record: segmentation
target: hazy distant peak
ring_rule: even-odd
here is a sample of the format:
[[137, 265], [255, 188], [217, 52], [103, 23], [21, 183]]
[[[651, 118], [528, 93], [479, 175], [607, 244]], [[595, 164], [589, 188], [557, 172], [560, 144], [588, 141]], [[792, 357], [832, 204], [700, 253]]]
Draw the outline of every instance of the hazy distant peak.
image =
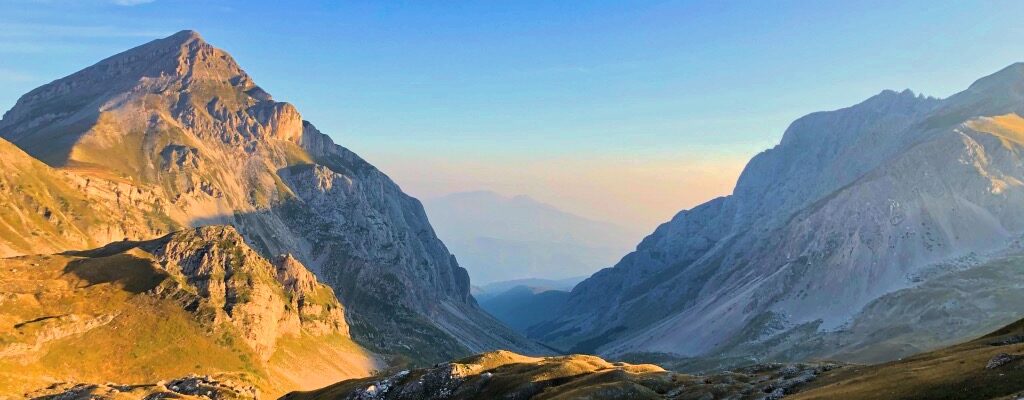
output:
[[524, 194], [519, 194], [521, 195], [516, 195], [511, 198], [511, 200], [519, 202], [530, 203], [541, 203], [541, 202], [529, 196]]
[[567, 212], [524, 195], [506, 196], [490, 190], [454, 193], [431, 199], [424, 204], [435, 230], [470, 273], [475, 282], [491, 282], [530, 276], [554, 278], [588, 274], [599, 268], [613, 264], [621, 255], [630, 250], [640, 234], [611, 223], [591, 219]]
[[457, 192], [446, 194], [435, 199], [455, 200], [460, 199], [501, 199], [506, 197], [498, 193], [490, 190], [473, 190], [471, 191]]

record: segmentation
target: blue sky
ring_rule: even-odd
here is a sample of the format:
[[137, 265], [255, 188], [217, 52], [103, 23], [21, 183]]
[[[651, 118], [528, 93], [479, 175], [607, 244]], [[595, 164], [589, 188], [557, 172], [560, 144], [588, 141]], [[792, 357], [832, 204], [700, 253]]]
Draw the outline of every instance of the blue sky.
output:
[[431, 197], [454, 191], [488, 189], [508, 194], [525, 194], [586, 216], [644, 228], [668, 218], [678, 210], [728, 192], [747, 158], [777, 142], [789, 122], [806, 113], [851, 105], [884, 89], [910, 89], [942, 98], [964, 88], [975, 79], [1024, 58], [1023, 2], [858, 1], [628, 1], [389, 2], [377, 1], [270, 2], [194, 1], [5, 1], [0, 3], [0, 108], [8, 109], [21, 94], [127, 48], [186, 28], [198, 30], [209, 42], [230, 52], [258, 83], [280, 100], [293, 102], [309, 121], [386, 171], [414, 196]]

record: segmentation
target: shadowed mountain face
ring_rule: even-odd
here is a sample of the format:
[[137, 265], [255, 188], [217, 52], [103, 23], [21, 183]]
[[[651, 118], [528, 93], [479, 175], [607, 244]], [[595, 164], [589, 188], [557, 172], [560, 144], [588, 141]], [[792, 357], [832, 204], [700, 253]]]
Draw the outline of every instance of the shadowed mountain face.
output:
[[527, 278], [561, 279], [589, 275], [599, 269], [612, 265], [631, 249], [640, 235], [610, 223], [591, 220], [558, 209], [525, 196], [508, 197], [489, 191], [479, 191], [452, 194], [424, 201], [425, 207], [438, 234], [458, 257], [461, 264], [467, 268], [474, 282], [480, 284]]
[[[33, 243], [22, 243], [38, 231], [79, 248], [98, 245], [108, 239], [142, 239], [187, 226], [226, 224], [234, 226], [254, 249], [264, 255], [291, 254], [333, 288], [347, 308], [354, 338], [374, 350], [424, 363], [501, 347], [536, 353], [542, 350], [482, 312], [469, 293], [469, 278], [434, 233], [419, 202], [403, 193], [387, 176], [304, 121], [292, 105], [274, 100], [237, 65], [231, 56], [203, 41], [196, 32], [184, 31], [118, 54], [83, 70], [29, 92], [0, 121], [0, 136], [50, 167], [34, 166], [46, 180], [23, 179], [0, 189], [0, 193], [15, 198], [16, 210], [5, 210], [0, 249], [8, 255], [30, 252]], [[17, 186], [32, 181], [36, 191], [21, 195]], [[98, 213], [90, 214], [81, 203], [97, 204]], [[108, 233], [93, 239], [94, 230]]]
[[[987, 324], [1004, 322], [1012, 303], [990, 304], [991, 294], [1021, 292], [1015, 283], [988, 278], [1003, 273], [995, 271], [983, 280], [941, 280], [1020, 251], [1017, 242], [1024, 230], [1024, 158], [1024, 64], [1016, 64], [980, 80], [963, 92], [943, 100], [887, 91], [846, 109], [811, 114], [792, 123], [779, 145], [752, 158], [739, 179], [733, 194], [682, 212], [656, 230], [616, 266], [597, 273], [575, 287], [558, 318], [531, 327], [530, 333], [557, 347], [612, 355], [641, 352], [671, 354], [683, 358], [795, 358], [826, 355], [872, 362], [902, 356], [922, 349], [897, 345], [880, 350], [874, 345], [902, 336], [895, 344], [931, 327], [942, 326], [927, 347], [966, 337]], [[977, 311], [963, 324], [941, 324], [950, 309]], [[886, 330], [875, 318], [913, 321], [904, 331]], [[951, 303], [930, 302], [931, 295], [959, 299]], [[886, 296], [908, 290], [901, 298]], [[999, 285], [994, 291], [985, 282]]]

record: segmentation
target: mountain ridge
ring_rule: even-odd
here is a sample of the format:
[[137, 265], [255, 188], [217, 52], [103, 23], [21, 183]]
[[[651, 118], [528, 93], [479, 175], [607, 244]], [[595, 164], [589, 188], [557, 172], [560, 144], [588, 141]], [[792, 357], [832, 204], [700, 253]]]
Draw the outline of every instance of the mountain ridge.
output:
[[[290, 254], [329, 284], [352, 313], [348, 316], [355, 340], [375, 351], [415, 362], [433, 362], [488, 349], [510, 348], [539, 353], [548, 351], [511, 331], [483, 312], [469, 294], [469, 277], [434, 233], [418, 200], [408, 196], [382, 172], [302, 119], [293, 105], [273, 100], [227, 53], [207, 43], [193, 31], [183, 31], [109, 57], [92, 66], [27, 93], [0, 121], [0, 136], [65, 175], [92, 185], [121, 187], [104, 195], [103, 203], [129, 204], [138, 220], [121, 219], [114, 215], [100, 223], [122, 226], [129, 239], [143, 239], [194, 225], [234, 225], [252, 247], [267, 257]], [[45, 224], [41, 222], [21, 226], [20, 236]], [[14, 241], [13, 235], [0, 237], [0, 242]]]
[[[784, 340], [789, 333], [807, 330], [822, 332], [849, 329], [847, 324], [869, 302], [893, 291], [919, 284], [910, 279], [935, 265], [973, 254], [985, 254], [1007, 248], [1024, 230], [1020, 215], [1008, 207], [1021, 197], [1016, 114], [1024, 110], [1024, 86], [1019, 67], [1011, 66], [976, 82], [970, 89], [942, 100], [889, 90], [848, 108], [810, 114], [793, 122], [778, 145], [753, 157], [739, 178], [733, 194], [681, 212], [659, 228], [613, 268], [602, 270], [575, 287], [560, 317], [530, 328], [530, 335], [557, 347], [614, 355], [648, 351], [673, 353], [685, 357], [712, 357], [742, 346]], [[785, 351], [757, 356], [785, 357]], [[907, 353], [891, 352], [889, 358]]]

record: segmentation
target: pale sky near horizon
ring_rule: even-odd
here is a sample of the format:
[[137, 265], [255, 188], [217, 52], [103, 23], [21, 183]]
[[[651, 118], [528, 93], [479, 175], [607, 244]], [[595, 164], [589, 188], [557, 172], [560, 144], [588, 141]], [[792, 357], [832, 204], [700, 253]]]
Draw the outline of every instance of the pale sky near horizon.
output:
[[10, 0], [0, 3], [0, 109], [9, 109], [21, 94], [133, 46], [186, 29], [197, 29], [209, 42], [228, 51], [276, 99], [294, 103], [306, 119], [389, 174], [411, 195], [427, 198], [460, 191], [491, 190], [508, 195], [525, 194], [573, 213], [646, 231], [683, 209], [729, 192], [748, 158], [777, 143], [788, 123], [806, 113], [849, 106], [883, 90], [905, 88], [942, 98], [965, 88], [974, 80], [1024, 58], [1023, 2], [1009, 1], [820, 1], [694, 1], [476, 2], [278, 1]]

